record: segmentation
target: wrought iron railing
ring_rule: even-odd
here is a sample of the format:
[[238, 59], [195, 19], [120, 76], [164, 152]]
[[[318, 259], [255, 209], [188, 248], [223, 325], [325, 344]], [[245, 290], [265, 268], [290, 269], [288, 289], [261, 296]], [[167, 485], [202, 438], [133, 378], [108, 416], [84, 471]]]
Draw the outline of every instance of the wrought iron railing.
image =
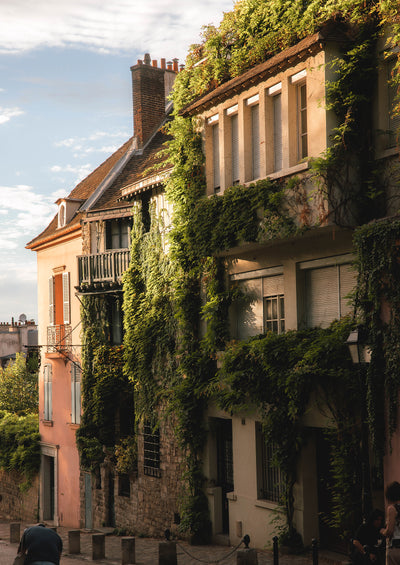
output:
[[65, 352], [71, 349], [72, 341], [71, 335], [72, 333], [70, 325], [54, 325], [47, 327], [47, 353], [54, 353]]
[[103, 253], [79, 256], [78, 259], [79, 286], [84, 285], [91, 285], [95, 283], [119, 283], [122, 275], [128, 268], [130, 260], [130, 250], [116, 250], [108, 251]]

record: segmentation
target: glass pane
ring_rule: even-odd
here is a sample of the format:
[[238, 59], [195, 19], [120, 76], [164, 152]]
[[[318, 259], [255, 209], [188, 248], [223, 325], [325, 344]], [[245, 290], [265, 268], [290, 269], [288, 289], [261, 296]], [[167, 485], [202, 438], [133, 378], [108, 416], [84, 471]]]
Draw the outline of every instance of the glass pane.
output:
[[275, 319], [278, 317], [277, 310], [277, 299], [274, 299], [270, 302], [272, 302], [272, 318]]
[[283, 318], [285, 317], [284, 303], [284, 299], [282, 295], [279, 299], [280, 305], [280, 317]]

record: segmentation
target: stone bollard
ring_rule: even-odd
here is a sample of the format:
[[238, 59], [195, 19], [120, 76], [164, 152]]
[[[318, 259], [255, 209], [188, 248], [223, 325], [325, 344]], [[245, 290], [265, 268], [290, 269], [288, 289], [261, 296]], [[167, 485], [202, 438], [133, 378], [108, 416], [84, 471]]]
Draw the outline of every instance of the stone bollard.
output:
[[177, 565], [177, 560], [176, 543], [171, 541], [159, 542], [159, 565]]
[[237, 555], [237, 565], [258, 565], [258, 561], [257, 552], [255, 549], [245, 548], [246, 549], [238, 550]]
[[20, 541], [20, 523], [10, 523], [10, 542], [13, 543], [19, 543]]
[[92, 534], [92, 560], [97, 560], [106, 558], [105, 557], [105, 534], [97, 533], [96, 534]]
[[122, 565], [130, 565], [136, 563], [135, 558], [135, 537], [121, 537], [121, 553], [122, 557], [121, 561]]
[[72, 530], [68, 532], [69, 551], [68, 549], [69, 554], [79, 554], [80, 552], [80, 530]]

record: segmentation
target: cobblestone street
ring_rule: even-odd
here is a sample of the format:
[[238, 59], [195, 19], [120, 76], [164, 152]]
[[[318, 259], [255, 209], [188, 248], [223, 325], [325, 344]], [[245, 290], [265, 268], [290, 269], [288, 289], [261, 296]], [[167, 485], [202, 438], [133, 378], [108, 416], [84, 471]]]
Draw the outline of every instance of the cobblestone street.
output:
[[[113, 535], [111, 529], [96, 530], [97, 533], [105, 533], [105, 559], [92, 561], [92, 532], [81, 531], [81, 553], [77, 555], [69, 555], [68, 528], [58, 527], [57, 531], [63, 540], [64, 548], [61, 565], [83, 565], [92, 562], [100, 564], [121, 565], [121, 537]], [[178, 565], [194, 565], [220, 562], [224, 565], [237, 565], [237, 551], [232, 547], [214, 545], [208, 546], [192, 546], [180, 540], [177, 545], [177, 557]], [[160, 539], [136, 538], [136, 565], [157, 565]], [[17, 550], [17, 543], [10, 543], [10, 524], [3, 522], [0, 526], [0, 565], [11, 565]], [[311, 553], [300, 556], [292, 556], [288, 555], [280, 556], [279, 565], [312, 565]], [[320, 563], [327, 565], [345, 565], [348, 561], [345, 556], [331, 555], [324, 553], [320, 558]], [[273, 565], [273, 553], [268, 550], [257, 550], [258, 565]], [[26, 526], [21, 524], [21, 534]]]

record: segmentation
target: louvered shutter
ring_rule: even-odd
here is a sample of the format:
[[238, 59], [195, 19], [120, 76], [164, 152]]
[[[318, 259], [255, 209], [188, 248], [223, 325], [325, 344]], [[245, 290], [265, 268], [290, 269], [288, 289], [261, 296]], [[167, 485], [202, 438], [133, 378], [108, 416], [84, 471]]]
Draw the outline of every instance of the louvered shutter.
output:
[[50, 325], [54, 325], [55, 321], [55, 314], [54, 285], [54, 278], [53, 276], [49, 278], [49, 323]]
[[63, 302], [63, 316], [64, 324], [70, 324], [70, 276], [69, 272], [62, 273], [62, 280]]
[[44, 366], [44, 419], [50, 421], [52, 418], [52, 367], [49, 363]]
[[238, 124], [238, 114], [231, 116], [231, 131], [232, 153], [232, 184], [236, 184], [239, 183], [239, 147]]
[[243, 290], [245, 297], [238, 306], [237, 315], [237, 335], [238, 339], [245, 339], [263, 332], [263, 311], [262, 288], [262, 278], [245, 281], [240, 281], [239, 286]]
[[258, 104], [251, 107], [252, 138], [252, 178], [257, 180], [260, 176], [260, 139], [259, 116], [259, 108]]
[[327, 327], [333, 320], [339, 316], [339, 294], [337, 270], [336, 266], [307, 270], [305, 274], [306, 316], [306, 322], [308, 327]]
[[282, 168], [282, 130], [281, 107], [281, 94], [276, 94], [278, 95], [273, 96], [273, 116], [274, 138], [274, 171], [280, 171]]
[[348, 295], [354, 290], [356, 283], [356, 274], [354, 269], [351, 265], [343, 264], [345, 265], [340, 265], [339, 269], [340, 279], [339, 277], [340, 291], [340, 318], [346, 315], [352, 311], [352, 307]]
[[393, 73], [396, 72], [395, 65], [397, 61], [393, 60], [388, 62], [387, 69], [388, 93], [389, 121], [389, 132], [388, 148], [396, 146], [400, 131], [400, 115], [393, 113], [393, 109], [397, 107], [397, 96], [398, 84], [393, 83]]
[[71, 422], [75, 424], [80, 424], [81, 400], [81, 370], [76, 364], [72, 363], [71, 366]]

